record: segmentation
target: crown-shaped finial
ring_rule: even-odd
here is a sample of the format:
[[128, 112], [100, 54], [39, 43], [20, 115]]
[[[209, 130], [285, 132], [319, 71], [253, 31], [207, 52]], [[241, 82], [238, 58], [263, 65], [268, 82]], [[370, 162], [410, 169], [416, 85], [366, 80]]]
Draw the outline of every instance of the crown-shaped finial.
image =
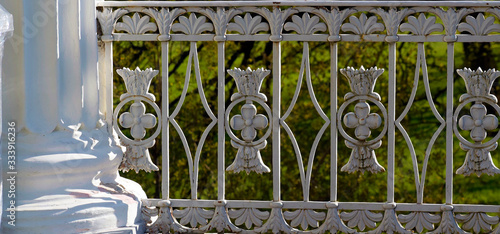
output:
[[469, 98], [478, 97], [483, 97], [488, 99], [496, 103], [498, 99], [494, 95], [490, 94], [493, 83], [500, 74], [500, 72], [494, 69], [488, 69], [487, 71], [483, 71], [480, 67], [476, 70], [472, 70], [468, 68], [461, 69], [457, 69], [457, 73], [463, 78], [466, 84], [467, 94], [464, 94], [461, 96], [459, 101], [461, 102]]
[[362, 65], [359, 70], [352, 67], [348, 67], [340, 70], [340, 71], [349, 81], [352, 92], [347, 93], [344, 98], [346, 100], [351, 98], [355, 96], [369, 96], [374, 98], [380, 101], [381, 99], [379, 95], [373, 91], [377, 79], [384, 71], [384, 69], [378, 69], [377, 67], [373, 67], [365, 70], [365, 69]]
[[253, 96], [262, 100], [267, 102], [267, 98], [264, 94], [260, 93], [261, 86], [263, 81], [266, 76], [270, 74], [271, 71], [263, 68], [258, 68], [257, 70], [253, 70], [250, 68], [245, 69], [247, 70], [242, 70], [238, 68], [227, 70], [229, 74], [233, 77], [237, 85], [238, 93], [233, 94], [231, 97], [231, 102], [245, 96]]

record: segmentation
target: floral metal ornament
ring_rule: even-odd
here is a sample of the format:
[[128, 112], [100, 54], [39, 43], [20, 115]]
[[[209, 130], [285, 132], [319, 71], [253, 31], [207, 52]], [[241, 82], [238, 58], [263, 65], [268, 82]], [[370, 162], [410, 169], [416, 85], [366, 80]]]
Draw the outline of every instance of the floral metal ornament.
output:
[[459, 119], [459, 127], [463, 130], [470, 131], [470, 136], [476, 143], [480, 143], [486, 138], [487, 134], [486, 130], [495, 130], [498, 126], [498, 118], [494, 115], [490, 114], [486, 114], [487, 110], [483, 104], [477, 103], [470, 108], [471, 115], [465, 115]]
[[327, 27], [325, 23], [323, 23], [319, 22], [320, 18], [317, 16], [310, 17], [308, 13], [304, 13], [306, 14], [303, 14], [302, 18], [296, 15], [292, 15], [292, 22], [288, 22], [284, 25], [284, 29], [288, 31], [294, 31], [301, 35], [311, 35], [318, 31], [326, 31]]
[[346, 23], [341, 26], [342, 31], [347, 32], [352, 32], [357, 35], [367, 35], [377, 31], [384, 31], [385, 27], [382, 23], [377, 23], [377, 18], [376, 16], [372, 16], [368, 18], [365, 13], [362, 13], [359, 18], [352, 16], [349, 17], [349, 23]]
[[415, 10], [406, 8], [402, 9], [399, 12], [396, 8], [392, 7], [391, 7], [389, 11], [385, 11], [384, 9], [380, 8], [375, 9], [371, 11], [379, 15], [383, 20], [385, 24], [385, 28], [387, 29], [387, 34], [388, 36], [384, 39], [388, 42], [394, 42], [398, 41], [398, 37], [397, 34], [399, 26], [401, 22], [406, 16], [415, 12]]
[[492, 226], [498, 224], [500, 220], [499, 221], [499, 217], [495, 216], [490, 216], [485, 213], [475, 212], [474, 213], [464, 214], [458, 214], [456, 215], [456, 219], [459, 223], [463, 223], [462, 228], [467, 231], [473, 231], [473, 233], [481, 233], [481, 228], [484, 232], [488, 233], [492, 233]]
[[286, 19], [291, 15], [298, 12], [299, 11], [293, 8], [289, 8], [285, 10], [283, 10], [280, 8], [273, 8], [273, 10], [272, 11], [267, 8], [263, 7], [264, 8], [260, 8], [256, 9], [256, 12], [263, 16], [268, 22], [270, 27], [271, 33], [271, 35], [269, 39], [274, 42], [277, 42], [282, 40], [282, 35], [281, 35]]
[[145, 104], [138, 102], [134, 102], [130, 108], [130, 112], [126, 112], [121, 115], [119, 119], [119, 122], [122, 127], [131, 129], [130, 132], [134, 139], [139, 140], [145, 137], [146, 133], [146, 129], [153, 128], [156, 124], [156, 117], [149, 113], [145, 114]]
[[299, 210], [292, 211], [288, 211], [284, 212], [284, 216], [286, 220], [291, 220], [290, 226], [295, 227], [299, 226], [300, 225], [303, 230], [305, 230], [310, 226], [315, 228], [319, 227], [319, 222], [325, 219], [325, 215], [326, 216], [324, 212], [317, 212], [311, 209], [297, 209]]
[[152, 80], [159, 72], [158, 70], [154, 70], [150, 68], [142, 70], [138, 67], [134, 70], [130, 70], [129, 68], [118, 69], [117, 72], [122, 78], [124, 80], [127, 91], [127, 93], [120, 95], [120, 101], [122, 101], [128, 97], [133, 96], [143, 96], [155, 102], [155, 96], [149, 92], [149, 88]]
[[360, 102], [355, 105], [354, 109], [354, 113], [350, 112], [344, 118], [344, 124], [349, 128], [355, 128], [355, 135], [358, 139], [363, 140], [367, 139], [371, 134], [371, 129], [375, 129], [381, 126], [382, 122], [380, 115], [373, 113], [370, 114], [370, 106], [365, 102]]
[[344, 99], [349, 99], [355, 96], [359, 96], [364, 95], [371, 97], [379, 101], [381, 100], [380, 95], [373, 91], [377, 79], [384, 71], [384, 69], [378, 69], [377, 67], [373, 67], [369, 69], [365, 70], [365, 69], [362, 65], [359, 70], [352, 67], [348, 67], [339, 71], [348, 79], [352, 92], [347, 93], [344, 97]]
[[204, 31], [208, 31], [210, 32], [214, 30], [214, 28], [212, 24], [208, 22], [207, 21], [205, 16], [198, 17], [194, 14], [196, 13], [191, 13], [188, 18], [184, 16], [180, 16], [179, 19], [179, 23], [176, 23], [172, 25], [172, 31], [177, 32], [181, 32], [187, 35], [197, 35], [203, 33]]
[[253, 104], [244, 104], [241, 109], [242, 115], [234, 115], [230, 122], [230, 126], [235, 130], [242, 130], [241, 134], [243, 139], [247, 142], [252, 142], [255, 138], [257, 134], [257, 130], [261, 130], [266, 128], [269, 122], [266, 116], [260, 114], [256, 114], [257, 110]]
[[[368, 100], [376, 104], [385, 116], [385, 107], [380, 103], [381, 97], [373, 91], [375, 84], [377, 78], [383, 73], [384, 69], [371, 68], [365, 70], [363, 66], [359, 70], [351, 67], [339, 70], [349, 81], [352, 92], [347, 93], [344, 97], [346, 101], [339, 109], [338, 114], [338, 124], [340, 133], [346, 138], [345, 143], [347, 147], [352, 149], [351, 155], [348, 163], [341, 168], [342, 171], [352, 173], [356, 171], [363, 173], [367, 171], [374, 173], [382, 172], [386, 170], [378, 163], [374, 150], [380, 147], [382, 143], [381, 139], [387, 128], [387, 124], [384, 124], [384, 128], [377, 138], [370, 140], [366, 140], [370, 137], [372, 129], [376, 129], [382, 126], [382, 119], [380, 115], [376, 113], [370, 113], [370, 106], [366, 101]], [[349, 136], [344, 130], [341, 124], [342, 114], [346, 106], [356, 101], [358, 101], [354, 108], [354, 112], [349, 112], [343, 117], [343, 122], [346, 127], [355, 129], [354, 133], [356, 138]]]
[[259, 68], [255, 70], [248, 68], [246, 70], [242, 70], [238, 68], [235, 68], [227, 72], [232, 76], [235, 81], [237, 86], [238, 92], [233, 94], [231, 97], [231, 101], [234, 101], [240, 98], [247, 96], [253, 96], [257, 98], [264, 100], [262, 101], [267, 101], [267, 97], [263, 94], [260, 91], [264, 78], [270, 74], [270, 70], [262, 69], [264, 68]]
[[435, 23], [436, 21], [436, 17], [432, 16], [428, 18], [426, 18], [425, 14], [419, 14], [418, 19], [414, 16], [409, 16], [408, 19], [408, 23], [404, 23], [400, 25], [400, 30], [403, 31], [409, 31], [413, 33], [415, 35], [425, 35], [425, 36], [430, 34], [433, 32], [440, 32], [444, 30], [444, 28], [442, 24]]
[[371, 211], [367, 210], [355, 210], [351, 212], [343, 212], [339, 215], [342, 219], [342, 220], [347, 222], [347, 226], [351, 228], [358, 227], [360, 231], [364, 231], [366, 227], [370, 228], [374, 228], [377, 226], [377, 222], [379, 222], [383, 220], [383, 215], [379, 213], [372, 213]]
[[[155, 96], [148, 92], [152, 79], [157, 75], [159, 71], [151, 69], [141, 70], [138, 68], [131, 70], [126, 68], [116, 70], [123, 79], [126, 85], [127, 93], [121, 95], [119, 104], [115, 109], [113, 117], [115, 122], [113, 126], [120, 138], [122, 144], [126, 147], [120, 168], [120, 170], [125, 171], [132, 169], [137, 172], [142, 169], [148, 172], [160, 170], [151, 160], [148, 149], [155, 144], [155, 138], [159, 135], [161, 128], [161, 121], [157, 121], [157, 117], [150, 113], [146, 113], [145, 103], [153, 107], [159, 119], [161, 119], [161, 112], [155, 102]], [[130, 102], [134, 102], [130, 106], [128, 112], [124, 112], [118, 117], [119, 112], [123, 108], [125, 104]], [[130, 130], [131, 139], [124, 135], [118, 125], [122, 127]], [[156, 130], [149, 138], [145, 139], [146, 133], [146, 129], [153, 129], [156, 125]]]
[[[232, 102], [226, 111], [226, 129], [231, 139], [231, 145], [238, 149], [235, 160], [226, 170], [236, 173], [244, 171], [248, 174], [252, 171], [259, 173], [270, 172], [270, 169], [263, 162], [260, 152], [267, 144], [266, 140], [270, 133], [271, 128], [269, 127], [265, 135], [257, 141], [254, 141], [257, 136], [257, 130], [264, 130], [269, 124], [269, 120], [265, 115], [257, 114], [257, 109], [253, 102], [259, 103], [266, 111], [269, 117], [271, 112], [269, 107], [266, 105], [267, 97], [263, 94], [259, 92], [264, 78], [271, 73], [269, 70], [261, 69], [253, 70], [249, 68], [246, 70], [235, 68], [227, 72], [234, 78], [239, 92], [234, 94], [230, 97]], [[234, 106], [243, 101], [247, 102], [241, 108], [241, 115], [235, 115], [229, 120], [229, 114]], [[241, 139], [237, 137], [232, 133], [231, 129], [236, 130], [241, 130]]]
[[261, 31], [267, 31], [269, 30], [269, 26], [266, 22], [262, 22], [262, 18], [263, 17], [259, 16], [252, 17], [250, 13], [246, 13], [244, 17], [239, 16], [235, 16], [234, 19], [234, 23], [229, 23], [227, 27], [228, 32], [229, 31], [235, 31], [243, 35], [252, 35], [256, 34]]
[[343, 21], [350, 15], [356, 12], [358, 10], [350, 8], [339, 10], [338, 8], [334, 7], [330, 11], [326, 10], [323, 8], [313, 9], [315, 10], [311, 11], [319, 15], [326, 23], [328, 27], [329, 36], [328, 41], [334, 42], [336, 41], [340, 41], [341, 39], [340, 35], [340, 31]]
[[120, 22], [116, 24], [115, 29], [118, 31], [125, 31], [130, 34], [139, 35], [144, 34], [149, 31], [150, 32], [154, 32], [158, 29], [155, 23], [150, 22], [150, 17], [146, 15], [141, 17], [138, 13], [133, 13], [135, 14], [131, 17], [127, 15], [125, 15], [122, 19], [123, 22]]
[[464, 115], [458, 121], [458, 127], [463, 130], [470, 131], [470, 138], [475, 142], [472, 143], [462, 137], [458, 131], [457, 126], [454, 126], [455, 133], [460, 142], [461, 148], [467, 152], [465, 162], [455, 173], [468, 176], [474, 173], [478, 176], [485, 174], [491, 175], [500, 174], [500, 170], [493, 163], [490, 152], [496, 149], [498, 145], [497, 141], [500, 136], [498, 134], [490, 141], [483, 143], [487, 136], [487, 131], [492, 131], [498, 128], [498, 117], [492, 114], [487, 114], [487, 109], [484, 104], [491, 105], [500, 115], [500, 108], [497, 103], [497, 98], [490, 93], [493, 83], [500, 73], [493, 68], [483, 72], [481, 68], [475, 71], [467, 68], [457, 70], [457, 73], [464, 79], [467, 89], [467, 94], [461, 95], [460, 100], [461, 104], [456, 109], [454, 119], [456, 120], [460, 111], [468, 103], [474, 103], [470, 108], [470, 115]]
[[186, 12], [184, 9], [177, 8], [170, 10], [167, 8], [156, 9], [154, 8], [148, 8], [143, 10], [143, 12], [152, 16], [155, 20], [158, 25], [158, 30], [160, 34], [159, 39], [160, 40], [170, 40], [170, 31], [173, 23], [176, 18], [180, 15]]
[[406, 215], [402, 214], [398, 215], [398, 219], [401, 223], [406, 224], [405, 227], [406, 230], [411, 230], [415, 229], [418, 233], [422, 233], [423, 229], [431, 230], [435, 229], [434, 224], [438, 224], [441, 220], [441, 216], [425, 212], [413, 212], [411, 213]]
[[200, 13], [205, 14], [212, 22], [214, 26], [216, 35], [214, 38], [215, 41], [224, 41], [226, 40], [226, 36], [225, 36], [228, 24], [231, 19], [237, 14], [241, 12], [241, 10], [234, 9], [234, 8], [227, 10], [221, 7], [217, 7], [217, 10], [215, 11], [209, 8], [205, 8], [200, 11]]
[[258, 227], [262, 226], [263, 220], [267, 220], [269, 216], [269, 212], [265, 211], [261, 211], [255, 208], [246, 208], [242, 209], [232, 209], [228, 211], [229, 218], [236, 219], [234, 224], [239, 225], [245, 224], [246, 229], [249, 229], [254, 225]]
[[101, 11], [97, 11], [96, 13], [96, 17], [98, 20], [101, 27], [102, 37], [101, 35], [101, 40], [106, 41], [111, 41], [114, 39], [113, 38], [112, 34], [115, 28], [117, 20], [124, 15], [130, 11], [123, 9], [119, 9], [113, 10], [112, 8], [108, 8], [106, 7]]
[[463, 22], [458, 25], [458, 30], [461, 32], [465, 31], [468, 32], [473, 35], [486, 35], [492, 32], [500, 32], [500, 25], [498, 24], [494, 24], [495, 19], [496, 18], [492, 16], [485, 18], [483, 14], [479, 13], [476, 18], [469, 16], [466, 17], [466, 22], [467, 23]]
[[480, 67], [476, 70], [472, 70], [468, 68], [458, 69], [457, 72], [463, 79], [466, 85], [467, 90], [467, 94], [463, 94], [460, 98], [460, 102], [464, 101], [469, 98], [476, 97], [481, 97], [486, 98], [496, 103], [498, 99], [494, 95], [490, 94], [494, 81], [500, 76], [500, 72], [495, 69], [488, 69], [487, 71], [483, 71]]
[[447, 42], [453, 42], [457, 40], [458, 39], [456, 35], [457, 28], [461, 20], [464, 16], [473, 12], [474, 12], [474, 10], [469, 8], [462, 8], [458, 10], [454, 10], [456, 9], [454, 8], [449, 7], [446, 11], [444, 9], [440, 8], [432, 8], [432, 9], [428, 11], [434, 13], [439, 16], [443, 22], [443, 24], [445, 28], [446, 36], [444, 37], [444, 41]]

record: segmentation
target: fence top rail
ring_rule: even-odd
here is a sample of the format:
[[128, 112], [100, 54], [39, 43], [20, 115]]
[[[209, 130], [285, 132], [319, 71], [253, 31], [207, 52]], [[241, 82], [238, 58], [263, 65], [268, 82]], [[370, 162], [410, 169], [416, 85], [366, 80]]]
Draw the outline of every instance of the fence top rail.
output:
[[433, 7], [437, 6], [446, 7], [500, 7], [500, 1], [394, 1], [390, 0], [386, 1], [328, 1], [306, 0], [300, 0], [298, 1], [100, 1], [96, 2], [97, 6], [108, 7], [231, 7], [254, 6], [330, 6], [334, 7], [353, 6], [391, 7]]

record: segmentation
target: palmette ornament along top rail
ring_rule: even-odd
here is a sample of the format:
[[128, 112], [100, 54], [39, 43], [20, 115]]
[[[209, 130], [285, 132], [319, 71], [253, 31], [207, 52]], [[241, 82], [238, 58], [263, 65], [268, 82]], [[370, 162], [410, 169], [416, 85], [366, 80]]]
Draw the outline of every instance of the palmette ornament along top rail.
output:
[[[188, 6], [171, 9], [168, 5], [154, 4], [133, 7], [125, 3], [119, 8], [105, 7], [97, 13], [103, 41], [137, 40], [146, 41], [213, 41], [242, 41], [246, 40], [259, 41], [383, 41], [389, 42], [400, 41], [416, 42], [421, 41], [436, 42], [440, 41], [451, 42], [497, 41], [499, 36], [493, 33], [500, 31], [500, 25], [494, 23], [494, 19], [500, 17], [500, 8], [492, 7], [497, 2], [482, 4], [458, 4], [445, 10], [436, 6], [447, 6], [440, 4], [431, 5], [417, 2], [392, 6], [385, 8], [376, 2], [370, 6], [363, 4], [349, 4], [340, 2], [342, 6], [348, 6], [352, 8], [341, 9], [327, 5], [313, 5], [306, 7], [297, 6], [290, 8], [275, 7], [270, 9], [258, 4], [251, 6], [226, 5], [217, 7]], [[300, 24], [298, 19], [306, 17], [314, 19], [307, 24]], [[424, 13], [432, 15], [429, 23], [423, 21]], [[436, 23], [435, 17], [441, 18], [442, 23]], [[101, 5], [116, 6], [120, 4], [109, 3]], [[475, 16], [470, 16], [474, 13], [479, 13]], [[485, 13], [492, 16], [485, 17]], [[367, 13], [372, 15], [368, 18]]]

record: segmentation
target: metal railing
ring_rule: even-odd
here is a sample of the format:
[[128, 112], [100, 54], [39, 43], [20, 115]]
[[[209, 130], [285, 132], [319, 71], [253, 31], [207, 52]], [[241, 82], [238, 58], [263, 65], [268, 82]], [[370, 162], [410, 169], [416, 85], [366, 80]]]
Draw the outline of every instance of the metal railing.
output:
[[[453, 173], [466, 175], [499, 174], [500, 170], [494, 165], [490, 152], [496, 149], [500, 133], [488, 137], [487, 132], [497, 130], [500, 111], [496, 97], [490, 93], [493, 83], [500, 73], [494, 69], [484, 71], [479, 68], [454, 70], [454, 45], [464, 42], [500, 42], [500, 25], [495, 23], [500, 17], [500, 2], [467, 1], [342, 1], [338, 2], [322, 1], [262, 2], [243, 1], [185, 2], [145, 1], [97, 2], [101, 36], [100, 63], [101, 111], [127, 148], [121, 168], [125, 170], [158, 170], [149, 157], [148, 149], [160, 134], [162, 139], [162, 199], [144, 200], [144, 212], [149, 232], [215, 231], [220, 232], [294, 232], [305, 231], [314, 233], [335, 232], [351, 233], [368, 229], [373, 233], [422, 231], [426, 230], [438, 233], [489, 232], [500, 233], [499, 218], [486, 213], [499, 213], [500, 205], [469, 205], [453, 203]], [[154, 95], [148, 92], [151, 81], [160, 71], [119, 69], [118, 73], [124, 80], [127, 90], [120, 98], [120, 104], [113, 110], [113, 45], [114, 41], [159, 41], [161, 45], [162, 108], [156, 104]], [[387, 173], [387, 202], [342, 202], [337, 199], [339, 165], [343, 172]], [[304, 78], [311, 100], [323, 123], [312, 145], [307, 165], [303, 163], [298, 143], [286, 121], [297, 101]], [[402, 123], [414, 101], [421, 75], [427, 100], [433, 114], [440, 124], [430, 140], [420, 166], [410, 137]], [[225, 171], [273, 173], [273, 201], [225, 200]], [[193, 157], [182, 129], [176, 121], [186, 95], [193, 65], [197, 87], [203, 106], [211, 121], [203, 133]], [[225, 45], [226, 41], [269, 41], [272, 45], [272, 69], [225, 69]], [[338, 68], [338, 49], [341, 42], [379, 42], [388, 44], [388, 72], [376, 67], [366, 68]], [[429, 160], [434, 143], [440, 135], [446, 138], [446, 204], [424, 204], [424, 186]], [[396, 46], [398, 42], [415, 43], [418, 48], [414, 84], [407, 104], [400, 115], [396, 115]], [[189, 170], [191, 197], [184, 199], [169, 199], [169, 131], [177, 131], [185, 149]], [[430, 88], [425, 50], [426, 43], [447, 42], [446, 113], [442, 116], [436, 107]], [[404, 138], [412, 158], [417, 199], [415, 203], [396, 203], [394, 194], [395, 172], [395, 135], [398, 130]], [[309, 42], [330, 44], [330, 114], [325, 113], [315, 97], [311, 77]], [[203, 145], [210, 131], [217, 132], [217, 167], [218, 171], [217, 200], [201, 200], [197, 198], [198, 169]], [[289, 136], [296, 153], [304, 201], [281, 201], [280, 137], [283, 133]], [[303, 50], [298, 85], [287, 111], [281, 113], [282, 45], [284, 41], [302, 41]], [[310, 201], [310, 185], [316, 149], [325, 131], [330, 131], [330, 201]], [[208, 105], [202, 84], [196, 42], [213, 41], [218, 47], [217, 113]], [[169, 107], [168, 43], [189, 42], [190, 48], [184, 87], [177, 106]], [[455, 173], [453, 166], [453, 144], [455, 136], [467, 156], [464, 163]], [[373, 90], [377, 80], [385, 71], [388, 75], [387, 105], [381, 102], [381, 96]], [[464, 79], [467, 90], [460, 98], [456, 109], [453, 102], [455, 72]], [[337, 156], [339, 134], [344, 138], [346, 146], [352, 150], [349, 161], [343, 166]], [[351, 89], [340, 104], [337, 95], [339, 72], [348, 80]], [[231, 96], [230, 103], [226, 103], [225, 82], [226, 72], [234, 78], [238, 91]], [[232, 164], [225, 165], [225, 150], [226, 135], [230, 137], [231, 143], [238, 151]], [[381, 145], [384, 136], [387, 142], [387, 164], [385, 168], [378, 163], [375, 152]], [[266, 147], [267, 139], [272, 143], [272, 167], [264, 164], [259, 151]], [[272, 79], [272, 101], [260, 91], [264, 79]], [[241, 105], [241, 114], [230, 116], [231, 109]], [[145, 104], [151, 105], [156, 114], [145, 114]], [[378, 113], [370, 113], [370, 103], [377, 107]], [[152, 135], [144, 138], [148, 128], [155, 129]], [[470, 139], [461, 135], [462, 131], [470, 131]], [[126, 104], [131, 106], [127, 113], [121, 110]], [[378, 136], [370, 136], [373, 129], [378, 129]], [[487, 107], [496, 111], [496, 115], [487, 113]], [[123, 134], [122, 129], [130, 128], [130, 135]], [[466, 108], [471, 114], [462, 114]], [[265, 110], [261, 115], [256, 110]]]

